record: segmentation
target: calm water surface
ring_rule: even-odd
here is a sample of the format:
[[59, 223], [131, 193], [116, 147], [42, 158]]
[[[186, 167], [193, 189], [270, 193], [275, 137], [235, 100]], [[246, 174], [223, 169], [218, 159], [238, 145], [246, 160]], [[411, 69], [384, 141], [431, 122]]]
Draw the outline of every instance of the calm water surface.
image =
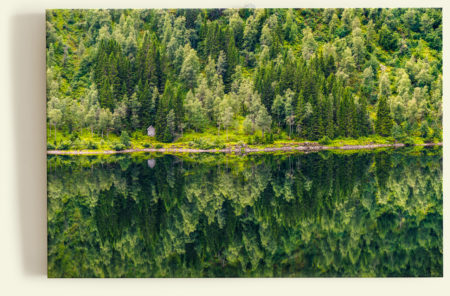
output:
[[419, 150], [395, 150], [338, 154], [325, 151], [311, 154], [234, 156], [202, 154], [181, 156], [141, 154], [106, 156], [48, 156], [48, 277], [330, 277], [443, 276], [442, 186], [442, 147]]

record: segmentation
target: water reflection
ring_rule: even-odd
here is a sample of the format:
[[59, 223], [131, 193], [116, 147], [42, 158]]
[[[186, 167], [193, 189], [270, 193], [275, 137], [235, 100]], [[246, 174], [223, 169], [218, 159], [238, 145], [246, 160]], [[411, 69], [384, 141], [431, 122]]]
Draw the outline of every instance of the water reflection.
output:
[[48, 158], [48, 268], [50, 277], [224, 277], [333, 276], [442, 276], [442, 149], [423, 150], [418, 152], [393, 151], [338, 154], [327, 152], [283, 156], [271, 155], [242, 156], [198, 155], [188, 157], [132, 155], [97, 157], [81, 157], [53, 156]]
[[147, 162], [149, 168], [154, 168], [154, 167], [156, 164], [156, 160], [154, 159], [148, 159]]

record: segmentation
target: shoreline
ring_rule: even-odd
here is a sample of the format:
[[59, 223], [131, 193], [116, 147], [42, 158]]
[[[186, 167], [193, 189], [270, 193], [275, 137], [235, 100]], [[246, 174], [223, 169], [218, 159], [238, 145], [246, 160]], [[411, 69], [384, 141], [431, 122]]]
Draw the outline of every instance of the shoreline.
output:
[[[180, 148], [152, 148], [132, 149], [118, 150], [120, 151], [110, 150], [48, 150], [46, 155], [88, 155], [111, 154], [119, 154], [141, 152], [177, 153], [229, 153], [244, 154], [257, 152], [298, 151], [306, 152], [326, 150], [358, 150], [382, 148], [390, 148], [388, 147], [396, 148], [405, 147], [406, 145], [402, 143], [388, 144], [349, 145], [339, 146], [328, 146], [312, 143], [304, 143], [303, 145], [278, 147], [252, 148], [245, 146], [230, 147], [222, 149], [202, 149]], [[413, 146], [442, 146], [442, 142], [437, 143], [429, 143], [410, 145]]]

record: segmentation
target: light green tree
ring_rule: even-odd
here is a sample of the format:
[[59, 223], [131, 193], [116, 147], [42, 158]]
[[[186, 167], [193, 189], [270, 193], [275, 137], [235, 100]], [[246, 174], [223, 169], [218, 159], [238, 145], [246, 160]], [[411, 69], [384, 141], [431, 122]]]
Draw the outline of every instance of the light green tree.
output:
[[196, 51], [193, 49], [188, 45], [186, 45], [185, 48], [188, 48], [187, 53], [184, 58], [183, 64], [182, 64], [180, 73], [180, 77], [181, 79], [188, 88], [191, 89], [195, 88], [198, 74], [199, 72], [200, 67], [199, 60], [197, 56]]
[[383, 97], [389, 97], [391, 93], [390, 86], [391, 85], [388, 74], [387, 72], [383, 72], [381, 75], [379, 82], [379, 95]]
[[255, 120], [256, 127], [260, 130], [261, 130], [263, 138], [265, 132], [269, 132], [271, 128], [272, 120], [271, 116], [268, 113], [266, 109], [262, 104], [261, 106], [257, 112]]
[[302, 55], [305, 60], [309, 60], [316, 50], [317, 48], [317, 44], [314, 38], [311, 28], [307, 27], [303, 30], [302, 49]]
[[49, 124], [54, 126], [55, 142], [56, 142], [57, 129], [57, 125], [61, 122], [62, 117], [62, 113], [61, 110], [57, 109], [53, 109], [50, 107], [48, 111]]
[[113, 125], [113, 115], [109, 109], [107, 109], [101, 108], [99, 112], [98, 127], [101, 133], [101, 137], [103, 138], [104, 134], [105, 131], [108, 137], [108, 135], [109, 131]]
[[233, 105], [232, 107], [231, 99], [229, 95], [225, 95], [223, 99], [220, 100], [220, 103], [218, 103], [218, 112], [217, 116], [218, 130], [218, 134], [221, 126], [225, 129], [226, 133], [227, 141], [228, 139], [228, 130], [231, 125], [232, 125], [234, 116]]
[[294, 107], [293, 102], [294, 104], [294, 93], [289, 89], [288, 89], [285, 94], [285, 98], [284, 111], [286, 124], [289, 126], [289, 137], [291, 137], [292, 132], [292, 128], [295, 123], [295, 118]]
[[185, 115], [185, 121], [189, 128], [193, 129], [197, 132], [202, 130], [206, 126], [207, 122], [206, 112], [201, 103], [199, 99], [193, 95], [192, 91], [189, 91], [186, 96], [184, 105]]

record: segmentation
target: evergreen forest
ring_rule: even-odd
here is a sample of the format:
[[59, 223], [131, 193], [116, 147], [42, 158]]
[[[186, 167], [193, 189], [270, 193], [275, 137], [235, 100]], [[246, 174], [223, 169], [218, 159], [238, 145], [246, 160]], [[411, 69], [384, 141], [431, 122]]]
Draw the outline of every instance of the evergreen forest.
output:
[[[194, 146], [223, 146], [231, 143], [270, 144], [279, 141], [318, 141], [326, 144], [336, 140], [363, 139], [405, 143], [442, 142], [442, 10], [431, 8], [372, 9], [250, 9], [46, 10], [47, 102], [47, 149], [96, 149], [156, 146], [174, 142]], [[148, 126], [154, 126], [156, 134], [151, 140], [147, 135]]]

